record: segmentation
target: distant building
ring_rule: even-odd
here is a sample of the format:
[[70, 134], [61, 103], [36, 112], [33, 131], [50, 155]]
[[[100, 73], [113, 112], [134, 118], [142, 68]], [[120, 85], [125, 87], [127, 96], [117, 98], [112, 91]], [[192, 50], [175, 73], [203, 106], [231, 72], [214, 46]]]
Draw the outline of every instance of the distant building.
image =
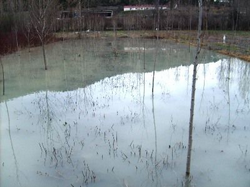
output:
[[[124, 11], [135, 11], [150, 10], [154, 10], [156, 9], [155, 5], [131, 5], [127, 6], [124, 6]], [[168, 6], [164, 5], [160, 6], [159, 7], [160, 10], [164, 10], [169, 9]]]
[[214, 0], [214, 2], [223, 3], [229, 3], [229, 0]]
[[215, 5], [216, 4], [223, 5], [230, 5], [230, 1], [228, 0], [214, 0]]

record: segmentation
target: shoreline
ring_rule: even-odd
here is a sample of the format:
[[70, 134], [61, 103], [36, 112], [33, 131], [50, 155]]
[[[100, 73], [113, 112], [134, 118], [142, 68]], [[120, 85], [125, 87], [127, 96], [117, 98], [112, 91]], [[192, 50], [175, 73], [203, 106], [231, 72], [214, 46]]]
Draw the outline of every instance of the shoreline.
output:
[[[203, 49], [211, 50], [218, 53], [243, 60], [250, 63], [250, 32], [242, 31], [203, 31], [202, 37], [202, 41], [201, 45]], [[131, 31], [126, 31], [120, 30], [115, 32], [113, 31], [106, 31], [74, 32], [57, 32], [52, 34], [52, 38], [47, 44], [63, 40], [75, 39], [86, 38], [91, 38], [114, 39], [115, 37], [120, 38], [134, 38], [157, 39], [156, 31], [152, 31], [144, 30], [139, 31], [135, 30]], [[172, 30], [170, 31], [158, 31], [158, 38], [161, 40], [171, 41], [176, 43], [180, 43], [184, 45], [197, 46], [197, 32], [193, 30]], [[22, 46], [16, 50], [12, 50], [2, 54], [1, 57], [18, 51], [28, 47], [29, 46]], [[40, 46], [37, 42], [35, 45], [31, 45], [30, 48]], [[224, 43], [223, 38], [226, 35], [226, 40]]]
[[[245, 61], [250, 62], [250, 33], [241, 31], [236, 32], [230, 31], [204, 31], [202, 35], [202, 48], [205, 49], [214, 51], [218, 53], [240, 59]], [[58, 39], [65, 39], [65, 40], [69, 39], [90, 38], [101, 38], [105, 39], [117, 37], [118, 38], [135, 38], [156, 39], [156, 31], [141, 30], [143, 31], [117, 31], [116, 34], [112, 31], [103, 31], [81, 32], [66, 32], [54, 33], [54, 37]], [[178, 31], [173, 30], [169, 31], [159, 31], [158, 36], [160, 40], [166, 40], [184, 44], [185, 45], [196, 46], [196, 42], [197, 32], [195, 31], [184, 31], [182, 30]], [[224, 34], [227, 38], [223, 43], [223, 38]]]

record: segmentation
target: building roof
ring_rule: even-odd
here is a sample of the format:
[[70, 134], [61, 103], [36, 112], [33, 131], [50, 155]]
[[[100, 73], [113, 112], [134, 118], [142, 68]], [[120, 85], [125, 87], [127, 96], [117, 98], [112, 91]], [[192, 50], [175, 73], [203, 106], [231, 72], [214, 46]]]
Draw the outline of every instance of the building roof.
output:
[[[127, 5], [123, 7], [126, 8], [144, 8], [151, 7], [155, 7], [155, 5], [152, 5], [146, 4], [144, 5]], [[159, 7], [167, 7], [167, 5], [159, 5]]]

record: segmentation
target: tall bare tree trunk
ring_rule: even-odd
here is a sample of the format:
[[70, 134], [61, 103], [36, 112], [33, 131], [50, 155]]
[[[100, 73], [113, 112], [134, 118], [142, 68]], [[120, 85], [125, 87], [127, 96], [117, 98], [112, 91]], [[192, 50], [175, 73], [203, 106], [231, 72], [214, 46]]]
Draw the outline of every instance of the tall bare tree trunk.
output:
[[11, 0], [10, 3], [11, 12], [13, 16], [14, 26], [15, 39], [17, 51], [19, 49], [18, 36], [18, 26], [17, 24], [18, 22], [17, 18], [18, 20], [19, 8], [20, 8], [18, 2], [14, 0]]
[[42, 48], [43, 52], [44, 64], [45, 70], [49, 69], [47, 67], [46, 54], [45, 48], [43, 40], [42, 41]]
[[156, 31], [156, 39], [157, 37], [156, 42], [156, 48], [155, 46], [156, 51], [154, 63], [153, 69], [153, 73], [152, 86], [152, 95], [154, 92], [154, 88], [155, 76], [156, 60], [158, 53], [158, 47], [159, 31], [159, 18], [160, 20], [159, 13], [159, 0], [156, 0], [156, 8], [157, 16]]
[[192, 84], [191, 103], [190, 114], [189, 129], [188, 148], [187, 158], [186, 169], [186, 177], [189, 177], [190, 175], [191, 156], [193, 139], [193, 125], [194, 111], [195, 101], [196, 83], [197, 68], [198, 62], [198, 57], [200, 53], [201, 47], [201, 35], [202, 17], [202, 0], [199, 0], [199, 21], [198, 26], [197, 43], [196, 56], [195, 56], [193, 72]]

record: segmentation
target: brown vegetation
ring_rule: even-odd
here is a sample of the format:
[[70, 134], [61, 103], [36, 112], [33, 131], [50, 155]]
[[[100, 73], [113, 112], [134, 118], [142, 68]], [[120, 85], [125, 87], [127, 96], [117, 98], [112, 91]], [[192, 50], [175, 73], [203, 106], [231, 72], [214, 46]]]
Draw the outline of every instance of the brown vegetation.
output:
[[[22, 48], [27, 48], [25, 47], [29, 46], [28, 41], [24, 34], [21, 32], [17, 32], [18, 44], [19, 42], [18, 49], [16, 44], [15, 33], [13, 32], [7, 32], [9, 33], [0, 32], [0, 55], [4, 55], [7, 54], [12, 53]], [[34, 47], [42, 45], [41, 44], [40, 39], [33, 33], [31, 33], [30, 40], [30, 47]], [[49, 43], [55, 42], [60, 40], [52, 35], [51, 34], [48, 38]]]

